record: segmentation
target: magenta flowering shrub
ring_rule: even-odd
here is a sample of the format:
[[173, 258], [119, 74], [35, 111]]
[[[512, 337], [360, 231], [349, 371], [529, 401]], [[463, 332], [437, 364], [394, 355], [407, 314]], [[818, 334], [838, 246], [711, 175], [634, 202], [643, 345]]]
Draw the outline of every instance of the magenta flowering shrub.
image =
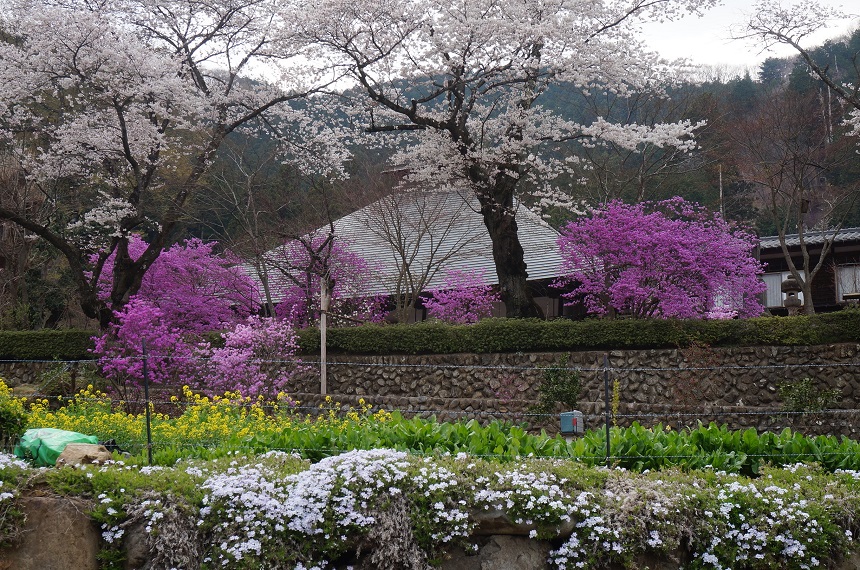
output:
[[590, 313], [603, 315], [625, 313], [638, 317], [679, 318], [724, 318], [756, 316], [764, 310], [757, 296], [766, 289], [760, 277], [764, 266], [751, 255], [758, 240], [753, 234], [727, 222], [718, 214], [713, 214], [697, 204], [677, 197], [669, 200], [628, 205], [616, 200], [592, 212], [590, 217], [569, 223], [562, 229], [558, 242], [563, 258], [564, 276], [555, 282], [556, 287], [572, 287], [571, 291], [563, 295], [571, 304], [582, 302]]
[[[193, 239], [165, 250], [146, 274], [139, 290], [117, 314], [115, 323], [95, 341], [94, 353], [98, 356], [101, 369], [114, 388], [127, 398], [134, 389], [139, 388], [143, 379], [143, 349], [145, 344], [150, 382], [155, 383], [196, 383], [201, 365], [200, 357], [206, 357], [208, 343], [203, 340], [204, 334], [229, 328], [255, 310], [256, 290], [252, 281], [236, 264], [236, 259], [229, 254], [216, 255], [213, 250], [215, 244]], [[132, 257], [139, 256], [147, 246], [136, 236], [128, 245]], [[102, 290], [103, 298], [110, 299], [110, 281], [104, 280]], [[103, 274], [109, 275], [113, 272], [108, 268]]]
[[345, 242], [321, 235], [313, 237], [307, 244], [297, 240], [289, 241], [280, 249], [274, 262], [288, 284], [281, 292], [281, 300], [275, 311], [277, 317], [288, 320], [296, 328], [306, 328], [319, 322], [320, 312], [321, 279], [327, 274], [333, 285], [329, 310], [330, 325], [346, 326], [368, 322], [382, 322], [385, 316], [384, 298], [368, 293], [373, 269], [364, 258], [352, 251]]
[[285, 391], [292, 377], [308, 369], [295, 357], [298, 350], [297, 337], [289, 322], [280, 319], [252, 316], [242, 323], [237, 323], [233, 329], [222, 334], [225, 342], [223, 347], [210, 349], [206, 362], [207, 368], [198, 385], [202, 391], [213, 394], [239, 390], [243, 395], [263, 396], [269, 399], [276, 399], [279, 392]]
[[[172, 322], [181, 323], [183, 327], [207, 331], [216, 330], [224, 324], [235, 322], [237, 313], [241, 317], [256, 312], [259, 305], [259, 297], [254, 283], [240, 266], [241, 260], [228, 251], [216, 255], [214, 250], [218, 243], [193, 238], [166, 249], [156, 260], [147, 272], [135, 297], [145, 299], [151, 304], [159, 306]], [[114, 258], [113, 254], [107, 259], [100, 282], [100, 297], [109, 301]], [[129, 241], [129, 254], [135, 259], [141, 255], [148, 245], [137, 236], [132, 236]]]
[[486, 285], [483, 272], [468, 270], [449, 270], [446, 274], [443, 288], [431, 292], [431, 296], [423, 302], [430, 317], [452, 324], [468, 324], [476, 322], [481, 318], [491, 315], [494, 305], [500, 301], [500, 295], [490, 285]]
[[144, 379], [144, 346], [146, 351], [149, 382], [162, 384], [184, 382], [193, 372], [197, 359], [196, 342], [200, 341], [198, 335], [190, 335], [182, 329], [172, 325], [159, 307], [150, 304], [139, 298], [133, 298], [117, 316], [117, 323], [100, 337], [95, 337], [93, 351], [99, 358], [98, 362], [103, 374], [124, 398], [128, 399]]

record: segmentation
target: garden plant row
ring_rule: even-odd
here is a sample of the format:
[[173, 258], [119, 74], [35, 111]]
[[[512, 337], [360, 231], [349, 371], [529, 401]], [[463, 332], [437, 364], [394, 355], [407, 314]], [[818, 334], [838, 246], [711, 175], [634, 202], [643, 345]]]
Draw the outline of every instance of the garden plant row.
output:
[[[860, 470], [860, 442], [845, 437], [825, 436], [810, 437], [790, 430], [759, 433], [752, 429], [737, 431], [714, 424], [676, 431], [659, 425], [648, 428], [638, 425], [610, 429], [610, 458], [606, 457], [606, 435], [604, 429], [592, 430], [576, 440], [528, 431], [528, 426], [496, 421], [484, 425], [474, 420], [463, 422], [441, 422], [372, 409], [367, 405], [344, 412], [340, 404], [330, 399], [311, 414], [297, 413], [294, 402], [285, 400], [267, 401], [245, 397], [235, 392], [210, 398], [187, 389], [172, 399], [173, 414], [155, 413], [151, 421], [155, 463], [168, 466], [181, 459], [198, 458], [212, 459], [235, 453], [263, 453], [273, 450], [293, 452], [314, 461], [350, 450], [389, 448], [426, 456], [465, 453], [498, 461], [510, 461], [525, 457], [574, 459], [586, 465], [612, 465], [635, 471], [671, 468], [692, 469], [710, 468], [754, 477], [763, 465], [788, 465], [800, 462], [815, 462], [830, 472], [840, 469]], [[146, 443], [145, 413], [125, 411], [121, 403], [90, 387], [55, 405], [44, 399], [28, 404], [12, 396], [6, 385], [0, 385], [0, 418], [5, 435], [11, 440], [26, 428], [57, 428], [97, 436], [100, 441], [114, 440], [120, 447], [142, 458]]]

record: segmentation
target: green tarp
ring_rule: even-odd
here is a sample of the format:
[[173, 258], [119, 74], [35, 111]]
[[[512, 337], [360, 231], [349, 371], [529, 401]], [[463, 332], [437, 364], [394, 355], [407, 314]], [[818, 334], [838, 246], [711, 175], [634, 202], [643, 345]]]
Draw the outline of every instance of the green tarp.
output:
[[36, 466], [53, 466], [68, 443], [77, 443], [98, 444], [98, 437], [90, 436], [75, 432], [51, 428], [28, 429], [22, 437], [20, 442], [13, 450], [14, 455], [23, 459], [33, 459]]

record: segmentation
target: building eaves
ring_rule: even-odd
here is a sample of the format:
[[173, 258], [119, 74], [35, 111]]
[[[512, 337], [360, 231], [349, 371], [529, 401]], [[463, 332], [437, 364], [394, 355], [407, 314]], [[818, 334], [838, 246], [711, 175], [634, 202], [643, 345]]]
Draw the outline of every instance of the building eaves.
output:
[[[834, 230], [825, 230], [823, 231], [814, 231], [804, 233], [804, 242], [809, 245], [820, 245], [833, 236]], [[840, 229], [834, 240], [834, 243], [841, 243], [855, 241], [860, 242], [860, 228], [856, 227]], [[760, 238], [760, 247], [762, 251], [769, 250], [777, 250], [781, 248], [779, 236], [767, 236]], [[800, 239], [798, 234], [786, 234], [785, 239], [787, 247], [794, 247], [800, 245]]]

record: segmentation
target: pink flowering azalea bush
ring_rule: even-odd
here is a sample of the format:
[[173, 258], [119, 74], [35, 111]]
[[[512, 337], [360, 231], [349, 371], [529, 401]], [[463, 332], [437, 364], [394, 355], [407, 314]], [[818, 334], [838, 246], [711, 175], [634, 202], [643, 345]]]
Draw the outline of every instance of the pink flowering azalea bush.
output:
[[289, 241], [279, 250], [274, 260], [274, 265], [281, 273], [287, 285], [281, 292], [281, 300], [275, 311], [277, 317], [290, 321], [295, 328], [304, 328], [312, 326], [319, 322], [320, 310], [321, 281], [326, 274], [333, 285], [328, 315], [333, 326], [346, 326], [367, 322], [382, 322], [385, 316], [384, 301], [380, 296], [368, 294], [373, 269], [365, 259], [351, 250], [345, 242], [320, 235], [313, 237], [305, 243], [298, 240]]
[[150, 383], [161, 384], [184, 382], [193, 372], [197, 359], [197, 342], [201, 342], [199, 335], [191, 335], [186, 331], [170, 322], [163, 310], [140, 297], [134, 297], [117, 316], [117, 322], [105, 333], [95, 338], [93, 351], [97, 356], [102, 373], [125, 399], [129, 399], [144, 380], [144, 349]]
[[[199, 349], [205, 333], [224, 329], [253, 311], [254, 285], [229, 254], [214, 255], [214, 244], [192, 239], [166, 249], [147, 272], [139, 290], [116, 315], [116, 322], [95, 341], [94, 353], [99, 356], [99, 363], [105, 376], [125, 398], [143, 381], [143, 350], [146, 349], [149, 378], [152, 383], [186, 383], [197, 375]], [[136, 235], [129, 242], [129, 252], [134, 259], [145, 250], [146, 244]], [[110, 283], [106, 278], [102, 283], [100, 295], [107, 301], [110, 297]], [[103, 275], [111, 275], [112, 256], [108, 261]]]
[[446, 274], [443, 287], [430, 292], [432, 296], [423, 301], [429, 317], [452, 324], [468, 324], [477, 322], [481, 318], [491, 315], [494, 305], [500, 301], [500, 295], [489, 285], [485, 284], [484, 274], [480, 271], [464, 270], [449, 270]]
[[222, 334], [225, 346], [207, 350], [205, 386], [200, 386], [210, 393], [220, 393], [237, 390], [246, 395], [264, 396], [268, 399], [276, 399], [279, 392], [286, 390], [291, 379], [306, 369], [295, 355], [298, 349], [297, 337], [290, 323], [284, 320], [251, 316], [244, 322], [236, 324], [232, 329]]
[[[147, 272], [135, 297], [161, 309], [163, 318], [189, 331], [209, 331], [218, 329], [256, 311], [259, 304], [256, 287], [247, 274], [239, 267], [241, 260], [228, 251], [218, 254], [214, 250], [218, 243], [193, 238], [166, 249], [156, 260]], [[100, 298], [109, 301], [111, 288], [110, 277], [113, 273], [114, 255], [107, 259], [100, 279]], [[129, 241], [129, 254], [136, 260], [148, 246], [139, 236], [132, 236]]]
[[563, 258], [564, 275], [554, 283], [556, 287], [572, 288], [564, 297], [572, 304], [581, 302], [591, 314], [613, 316], [621, 312], [642, 318], [718, 318], [747, 317], [762, 314], [763, 308], [758, 297], [766, 288], [760, 277], [764, 266], [752, 256], [757, 240], [753, 234], [729, 223], [695, 203], [677, 197], [669, 200], [628, 205], [620, 201], [612, 201], [603, 208], [594, 210], [590, 217], [571, 222], [562, 229], [558, 242]]

